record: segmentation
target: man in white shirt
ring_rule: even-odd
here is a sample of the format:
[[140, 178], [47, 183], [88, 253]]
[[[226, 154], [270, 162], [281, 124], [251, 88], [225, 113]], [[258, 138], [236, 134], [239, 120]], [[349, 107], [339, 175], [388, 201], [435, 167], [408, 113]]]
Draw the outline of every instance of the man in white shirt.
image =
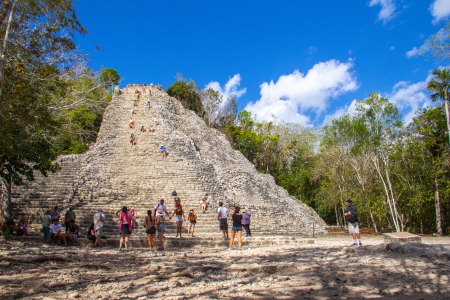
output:
[[227, 208], [223, 207], [223, 202], [219, 202], [218, 214], [218, 218], [219, 222], [220, 230], [222, 230], [223, 234], [223, 239], [229, 239], [228, 232], [228, 228], [227, 219], [229, 215]]
[[170, 218], [168, 213], [167, 210], [166, 206], [164, 204], [165, 200], [161, 198], [160, 203], [159, 203], [155, 205], [155, 211], [154, 215], [156, 218], [156, 213], [158, 210], [162, 210], [164, 218], [165, 216], [166, 218], [166, 216]]
[[94, 228], [96, 239], [94, 244], [93, 247], [100, 247], [100, 239], [103, 234], [103, 228], [105, 220], [105, 215], [103, 214], [103, 210], [100, 206], [100, 208], [98, 208], [98, 212], [95, 214], [93, 218]]
[[65, 236], [61, 231], [62, 231], [62, 226], [59, 222], [59, 219], [55, 219], [51, 225], [50, 224], [50, 228], [51, 238], [58, 238], [58, 244], [62, 243], [61, 242], [62, 239], [63, 241], [65, 246], [67, 246], [67, 244]]

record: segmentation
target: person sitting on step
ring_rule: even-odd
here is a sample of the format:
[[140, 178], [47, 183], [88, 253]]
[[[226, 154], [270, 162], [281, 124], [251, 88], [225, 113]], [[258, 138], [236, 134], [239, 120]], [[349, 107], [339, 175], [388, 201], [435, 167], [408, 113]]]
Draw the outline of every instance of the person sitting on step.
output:
[[202, 210], [202, 211], [204, 214], [207, 208], [207, 202], [206, 197], [202, 197], [200, 201], [200, 206]]
[[16, 235], [19, 236], [24, 236], [28, 234], [28, 224], [25, 218], [23, 217], [22, 217], [17, 225]]
[[96, 239], [94, 227], [94, 224], [93, 221], [87, 231], [87, 239], [91, 241], [92, 241], [92, 245], [94, 245]]
[[73, 219], [69, 221], [69, 230], [66, 234], [66, 239], [73, 244], [77, 241], [79, 231], [79, 227]]
[[59, 219], [54, 219], [52, 224], [50, 226], [50, 237], [56, 239], [57, 237], [58, 241], [58, 244], [61, 244], [61, 241], [63, 241], [65, 246], [67, 246], [66, 238], [64, 234], [62, 232], [62, 226], [59, 222]]
[[12, 235], [15, 231], [16, 233], [17, 227], [13, 217], [11, 217], [13, 216], [9, 217], [8, 221], [4, 223], [3, 228], [3, 234], [6, 235]]
[[151, 125], [149, 129], [149, 132], [155, 132], [155, 130], [153, 126]]
[[140, 131], [142, 132], [146, 132], [147, 131], [143, 125], [142, 124]]
[[129, 127], [133, 129], [134, 129], [134, 125], [135, 123], [133, 119], [131, 118], [130, 117]]

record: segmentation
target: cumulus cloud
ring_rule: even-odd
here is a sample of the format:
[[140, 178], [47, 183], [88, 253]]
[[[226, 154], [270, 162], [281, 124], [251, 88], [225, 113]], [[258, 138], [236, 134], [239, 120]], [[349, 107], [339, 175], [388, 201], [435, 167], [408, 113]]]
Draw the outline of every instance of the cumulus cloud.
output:
[[326, 115], [324, 118], [323, 125], [328, 125], [332, 123], [332, 120], [340, 118], [345, 115], [349, 114], [350, 115], [354, 115], [356, 110], [356, 106], [357, 100], [355, 99], [349, 104], [351, 105], [346, 105], [345, 107], [337, 109], [336, 111], [331, 114]]
[[419, 49], [417, 47], [413, 47], [413, 49], [412, 49], [406, 53], [406, 57], [410, 58], [414, 56], [417, 56], [419, 52]]
[[397, 83], [393, 88], [391, 92], [387, 96], [388, 99], [395, 104], [403, 114], [404, 120], [408, 125], [416, 115], [419, 108], [423, 108], [431, 105], [431, 101], [425, 92], [427, 79], [426, 81], [419, 82], [411, 84], [408, 82], [402, 81]]
[[433, 24], [437, 24], [440, 20], [442, 20], [446, 18], [450, 15], [450, 1], [446, 0], [436, 0], [430, 5], [430, 9], [429, 7], [431, 13], [434, 18], [432, 22]]
[[260, 86], [260, 90], [261, 98], [255, 102], [248, 103], [245, 109], [253, 114], [260, 120], [270, 120], [275, 116], [282, 121], [299, 123], [305, 126], [310, 126], [311, 121], [309, 116], [305, 115], [306, 111], [318, 114], [322, 113], [328, 106], [330, 100], [348, 92], [356, 90], [358, 86], [356, 79], [350, 71], [353, 66], [351, 61], [344, 63], [334, 60], [318, 63], [305, 74], [296, 70], [291, 74], [280, 76], [277, 81], [264, 82]]
[[376, 5], [381, 5], [381, 10], [378, 14], [378, 20], [382, 21], [385, 23], [395, 17], [395, 14], [396, 6], [393, 0], [372, 0], [369, 4], [370, 8]]
[[242, 95], [246, 93], [246, 88], [240, 89], [239, 89], [241, 78], [240, 74], [236, 74], [231, 78], [230, 78], [223, 88], [221, 87], [219, 82], [213, 82], [213, 81], [207, 84], [205, 88], [206, 89], [212, 88], [214, 90], [218, 92], [222, 95], [224, 100], [228, 99], [228, 97], [233, 96], [237, 97], [235, 98], [240, 98]]

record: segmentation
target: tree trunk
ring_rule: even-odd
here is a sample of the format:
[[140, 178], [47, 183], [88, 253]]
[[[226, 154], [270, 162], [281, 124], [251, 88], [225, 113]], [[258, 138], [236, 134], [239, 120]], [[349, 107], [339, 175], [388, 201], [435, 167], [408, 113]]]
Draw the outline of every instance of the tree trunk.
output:
[[5, 217], [7, 217], [11, 216], [11, 212], [12, 186], [12, 182], [11, 178], [5, 179], [4, 177], [2, 180], [2, 196], [2, 206], [1, 208], [3, 213]]
[[4, 80], [4, 74], [5, 64], [7, 52], [7, 45], [9, 37], [9, 34], [14, 15], [16, 5], [17, 1], [14, 1], [11, 8], [9, 17], [5, 33], [2, 49], [0, 49], [0, 104], [1, 102], [1, 98]]
[[398, 211], [396, 205], [396, 201], [393, 190], [392, 185], [389, 174], [388, 168], [389, 166], [388, 159], [383, 159], [386, 177], [386, 181], [388, 185], [391, 198], [390, 198], [392, 202], [393, 210], [395, 214], [397, 222], [397, 232], [398, 230], [399, 232], [398, 227], [400, 227], [402, 232], [404, 229], [404, 225], [405, 225], [402, 218], [399, 217]]
[[440, 203], [440, 195], [439, 188], [440, 186], [439, 181], [437, 177], [435, 177], [435, 202], [436, 218], [437, 234], [439, 235], [443, 235], [442, 228], [441, 214]]
[[444, 105], [445, 103], [445, 111], [446, 115], [447, 125], [449, 140], [449, 145], [450, 143], [450, 108], [448, 103], [448, 99], [447, 92], [445, 94]]
[[[388, 204], [395, 231], [399, 232], [398, 217], [394, 210], [390, 196], [389, 189], [384, 178], [380, 168], [379, 161], [378, 157], [375, 157], [372, 159], [377, 172], [378, 176], [382, 182], [386, 196], [386, 200]], [[389, 221], [389, 225], [391, 225], [390, 223]]]
[[378, 231], [373, 215], [370, 209], [369, 211], [370, 217], [372, 222], [375, 233], [378, 233]]

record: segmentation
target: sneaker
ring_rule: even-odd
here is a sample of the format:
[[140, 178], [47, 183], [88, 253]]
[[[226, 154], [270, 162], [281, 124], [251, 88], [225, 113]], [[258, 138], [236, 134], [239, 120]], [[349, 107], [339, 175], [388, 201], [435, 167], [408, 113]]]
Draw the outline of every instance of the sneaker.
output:
[[229, 251], [233, 249], [232, 248], [228, 248]]
[[358, 244], [356, 243], [354, 243], [350, 246], [358, 246]]
[[42, 247], [49, 247], [49, 245], [47, 244], [43, 244]]
[[362, 246], [362, 242], [361, 243], [360, 241], [359, 246]]

